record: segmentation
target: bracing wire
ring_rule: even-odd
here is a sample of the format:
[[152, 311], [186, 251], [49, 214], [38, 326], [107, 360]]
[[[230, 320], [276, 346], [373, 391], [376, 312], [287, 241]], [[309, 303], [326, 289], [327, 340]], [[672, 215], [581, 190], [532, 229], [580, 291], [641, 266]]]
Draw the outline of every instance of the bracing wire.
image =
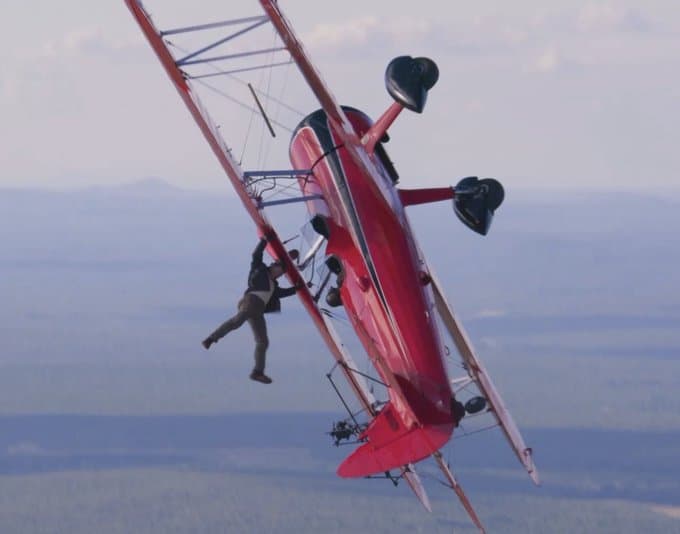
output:
[[[264, 145], [265, 125], [264, 120], [260, 124], [260, 137], [257, 149], [257, 168], [263, 168], [262, 158], [263, 146]], [[261, 86], [263, 85], [263, 81], [266, 74], [266, 70], [260, 70], [259, 77], [256, 86], [261, 94], [262, 92]], [[264, 96], [264, 113], [266, 116], [269, 95], [265, 91]], [[271, 51], [268, 56], [267, 62], [271, 63], [273, 55]], [[268, 70], [271, 77], [271, 69]], [[276, 183], [274, 180], [274, 188]]]
[[[273, 144], [270, 138], [265, 149], [264, 162], [268, 161], [270, 152]], [[269, 69], [269, 79], [267, 89], [267, 96], [270, 97], [272, 92], [271, 87], [273, 69]], [[275, 49], [278, 38], [278, 34], [274, 28], [272, 28], [273, 35], [271, 48]], [[281, 92], [278, 99], [271, 98], [267, 98], [266, 107], [271, 102], [277, 103], [276, 100], [281, 100], [284, 92]], [[290, 63], [285, 67], [284, 76], [284, 87], [290, 67]], [[277, 119], [281, 108], [280, 103], [276, 108], [276, 117]]]
[[[258, 151], [258, 168], [264, 168], [269, 152], [272, 143], [270, 139], [265, 136], [265, 132], [264, 123], [262, 125], [260, 139], [260, 145]], [[270, 100], [271, 84], [273, 69], [269, 68], [268, 71], [266, 86], [264, 107], [265, 109], [265, 114], [267, 114]], [[271, 31], [273, 32], [274, 38], [273, 43], [276, 43], [276, 30], [272, 27]], [[269, 52], [269, 62], [272, 63], [274, 52]]]
[[[196, 83], [199, 84], [218, 95], [223, 97], [245, 109], [253, 112], [260, 113], [257, 109], [233, 97], [227, 93], [218, 88], [211, 85], [204, 81], [199, 79], [200, 80], [192, 80]], [[293, 132], [293, 129], [286, 125], [272, 120], [272, 123], [291, 133]]]
[[[260, 90], [256, 88], [257, 93], [267, 99], [270, 99], [289, 111], [296, 114], [302, 118], [307, 114], [291, 106], [284, 101], [276, 98], [270, 95], [267, 95]], [[231, 73], [225, 71], [213, 62], [206, 62], [205, 64], [212, 68], [214, 72], [221, 74], [244, 86], [247, 86], [248, 82]], [[168, 40], [164, 41], [170, 46], [183, 53], [188, 54], [189, 50]], [[285, 70], [289, 70], [288, 66]]]
[[[201, 79], [192, 79], [193, 82], [202, 86], [212, 92], [226, 99], [242, 108], [251, 112], [251, 114], [260, 112], [256, 108], [234, 97], [225, 91]], [[247, 86], [248, 82], [242, 80], [236, 76], [225, 72], [212, 62], [205, 63], [216, 71], [223, 74], [240, 84]], [[279, 105], [300, 116], [303, 117], [305, 114], [283, 102], [278, 102]], [[294, 132], [293, 128], [276, 120], [270, 121], [277, 126], [290, 133]], [[188, 50], [170, 41], [166, 40], [168, 45], [183, 53], [188, 53]], [[274, 97], [268, 96], [256, 87], [255, 91], [266, 98], [274, 100]], [[241, 161], [243, 156], [241, 155]]]

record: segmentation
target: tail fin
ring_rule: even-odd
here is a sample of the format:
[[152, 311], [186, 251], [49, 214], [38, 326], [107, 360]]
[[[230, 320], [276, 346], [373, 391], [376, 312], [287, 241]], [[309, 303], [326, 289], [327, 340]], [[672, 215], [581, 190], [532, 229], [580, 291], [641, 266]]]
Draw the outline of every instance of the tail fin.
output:
[[408, 428], [392, 405], [388, 403], [360, 437], [369, 440], [355, 450], [338, 468], [337, 475], [347, 478], [361, 477], [383, 472], [402, 467], [407, 464], [419, 461], [429, 456], [441, 448], [448, 440], [453, 429], [453, 424], [447, 425], [436, 425]]

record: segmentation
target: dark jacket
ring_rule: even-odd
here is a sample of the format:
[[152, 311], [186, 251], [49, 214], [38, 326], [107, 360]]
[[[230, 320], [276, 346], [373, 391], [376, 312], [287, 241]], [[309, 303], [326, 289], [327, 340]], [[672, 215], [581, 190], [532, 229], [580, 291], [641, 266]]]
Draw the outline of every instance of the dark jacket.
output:
[[263, 261], [263, 253], [267, 243], [266, 239], [261, 239], [254, 251], [252, 255], [252, 260], [248, 280], [248, 287], [245, 293], [256, 291], [267, 291], [271, 287], [270, 284], [274, 284], [274, 291], [270, 299], [265, 308], [265, 313], [275, 312], [279, 312], [281, 308], [280, 299], [290, 296], [296, 293], [296, 287], [284, 288], [279, 288], [277, 281], [270, 278], [268, 267]]

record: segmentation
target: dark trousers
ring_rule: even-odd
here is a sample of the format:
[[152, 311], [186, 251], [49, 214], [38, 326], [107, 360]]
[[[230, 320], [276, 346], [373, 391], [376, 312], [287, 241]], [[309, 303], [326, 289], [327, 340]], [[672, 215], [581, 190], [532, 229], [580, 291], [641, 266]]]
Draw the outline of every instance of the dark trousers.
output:
[[248, 293], [238, 302], [238, 310], [236, 314], [217, 328], [211, 335], [215, 342], [220, 339], [230, 332], [242, 326], [243, 323], [247, 321], [252, 329], [255, 341], [255, 347], [254, 356], [255, 364], [254, 371], [263, 373], [265, 368], [266, 351], [268, 347], [268, 341], [266, 323], [264, 316], [265, 303], [255, 295]]

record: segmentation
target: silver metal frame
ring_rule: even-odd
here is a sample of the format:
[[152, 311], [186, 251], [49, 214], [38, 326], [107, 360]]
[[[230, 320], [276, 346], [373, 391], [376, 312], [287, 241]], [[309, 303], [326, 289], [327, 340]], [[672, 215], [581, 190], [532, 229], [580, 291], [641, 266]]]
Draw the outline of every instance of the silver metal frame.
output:
[[216, 28], [263, 20], [268, 18], [262, 15], [258, 15], [256, 16], [246, 17], [238, 19], [233, 19], [212, 23], [178, 28], [159, 32], [160, 36], [172, 35], [177, 34]]

